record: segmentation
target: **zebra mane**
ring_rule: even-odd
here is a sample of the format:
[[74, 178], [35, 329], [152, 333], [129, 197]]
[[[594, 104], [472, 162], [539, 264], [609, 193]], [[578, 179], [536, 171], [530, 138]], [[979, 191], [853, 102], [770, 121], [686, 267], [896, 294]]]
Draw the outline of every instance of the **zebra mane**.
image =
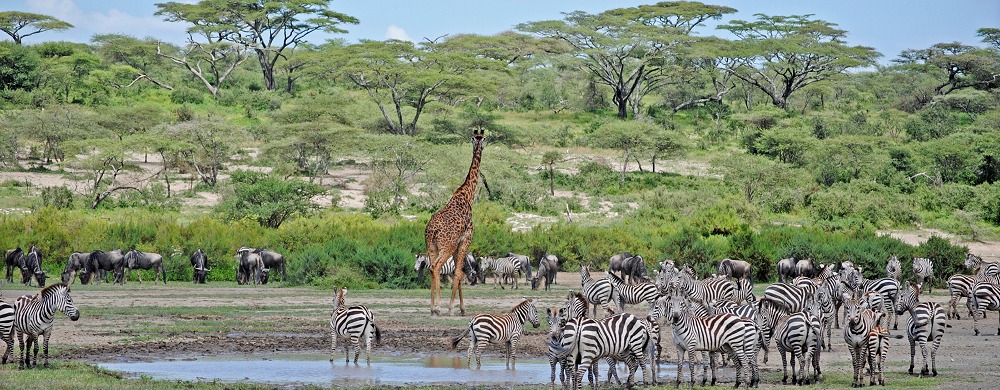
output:
[[49, 296], [53, 294], [62, 287], [64, 287], [69, 291], [69, 286], [65, 283], [59, 282], [61, 283], [56, 283], [48, 286], [39, 291], [39, 292], [35, 297], [35, 299], [41, 299]]
[[520, 308], [527, 305], [531, 304], [533, 300], [530, 298], [526, 298], [521, 302], [515, 306], [510, 310], [510, 314], [515, 312]]

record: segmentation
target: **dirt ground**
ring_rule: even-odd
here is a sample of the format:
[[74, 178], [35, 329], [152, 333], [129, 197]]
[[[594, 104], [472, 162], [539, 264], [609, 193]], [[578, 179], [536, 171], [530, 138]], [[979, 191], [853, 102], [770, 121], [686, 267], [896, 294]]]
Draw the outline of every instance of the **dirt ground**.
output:
[[[273, 288], [198, 286], [187, 283], [172, 283], [168, 286], [131, 283], [124, 287], [75, 285], [71, 295], [82, 313], [79, 321], [73, 322], [57, 314], [52, 342], [54, 359], [93, 362], [143, 361], [234, 354], [263, 354], [279, 352], [315, 353], [329, 351], [329, 307], [333, 297], [327, 292], [305, 288]], [[461, 331], [470, 317], [429, 318], [428, 298], [421, 293], [405, 293], [403, 297], [394, 297], [386, 291], [353, 291], [348, 294], [348, 304], [364, 304], [372, 309], [383, 332], [383, 343], [376, 349], [382, 354], [464, 356], [468, 343], [464, 340], [456, 350], [450, 349], [450, 339]], [[980, 321], [980, 329], [986, 336], [973, 336], [972, 321], [964, 317], [964, 301], [960, 306], [964, 319], [950, 321], [937, 360], [938, 370], [943, 377], [940, 388], [984, 388], [1000, 381], [1000, 336], [996, 336], [998, 312], [990, 312], [988, 320]], [[497, 293], [491, 285], [465, 286], [466, 303], [470, 313], [486, 312], [499, 313], [509, 310], [523, 295], [537, 299], [542, 327], [530, 330], [518, 350], [519, 356], [544, 358], [545, 308], [559, 305], [569, 290], [579, 288], [579, 274], [560, 273], [557, 284], [548, 292], [523, 289], [514, 293]], [[833, 352], [821, 354], [824, 373], [836, 372], [850, 373], [850, 358], [839, 329], [833, 329]], [[900, 377], [907, 367], [908, 349], [906, 339], [891, 341], [888, 370]], [[202, 321], [234, 320], [228, 331], [198, 332], [185, 331]], [[8, 301], [30, 291], [22, 286], [9, 284], [0, 288], [0, 297]], [[769, 363], [761, 366], [765, 373], [780, 370], [780, 360], [772, 345]], [[669, 345], [669, 328], [664, 328], [665, 361], [674, 363], [677, 351]], [[88, 315], [108, 308], [135, 309], [135, 314], [113, 315]], [[946, 291], [936, 290], [929, 300], [946, 303]], [[492, 346], [486, 350], [489, 358], [500, 358], [501, 347]], [[775, 388], [774, 374], [769, 375], [762, 384], [762, 388]], [[903, 314], [897, 334], [904, 334], [908, 315]], [[732, 381], [732, 370], [721, 373], [722, 381]], [[155, 335], [144, 327], [155, 323]], [[184, 315], [182, 307], [199, 314]], [[635, 306], [629, 310], [640, 314], [643, 309]], [[919, 370], [920, 357], [918, 348], [917, 361]], [[13, 369], [10, 364], [0, 370]]]

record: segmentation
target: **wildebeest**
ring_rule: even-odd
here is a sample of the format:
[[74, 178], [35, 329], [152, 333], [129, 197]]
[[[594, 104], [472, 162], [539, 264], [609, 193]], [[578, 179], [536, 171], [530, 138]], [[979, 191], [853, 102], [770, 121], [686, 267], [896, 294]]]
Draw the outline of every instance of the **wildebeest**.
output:
[[124, 264], [125, 270], [123, 284], [127, 282], [128, 274], [135, 269], [138, 276], [139, 283], [142, 283], [141, 274], [138, 269], [147, 270], [152, 269], [154, 274], [154, 284], [156, 283], [156, 279], [161, 276], [164, 284], [166, 284], [166, 275], [162, 257], [160, 254], [143, 252], [135, 249], [133, 249], [125, 254]]
[[[256, 249], [257, 253], [260, 255], [264, 265], [264, 270], [267, 272], [272, 269], [276, 270], [281, 276], [281, 281], [286, 281], [286, 273], [285, 258], [280, 254], [274, 251], [266, 249]], [[265, 281], [268, 275], [264, 275]]]
[[74, 252], [69, 257], [63, 271], [62, 270], [61, 278], [62, 282], [69, 285], [74, 283], [79, 273], [81, 279], [81, 283], [84, 283], [83, 279], [85, 278], [87, 264], [89, 261], [91, 253], [87, 252]]
[[250, 279], [252, 274], [254, 284], [259, 284], [266, 283], [266, 274], [269, 270], [265, 268], [262, 257], [257, 249], [245, 247], [241, 247], [237, 252], [238, 261], [237, 274], [237, 283], [241, 285], [251, 283]]
[[546, 291], [550, 290], [550, 285], [554, 282], [557, 272], [558, 262], [554, 256], [547, 254], [540, 259], [536, 275], [531, 279], [531, 286], [532, 290], [537, 290], [540, 278], [544, 279], [544, 288]]
[[[474, 267], [477, 265], [473, 255], [467, 252], [466, 259], [463, 263], [462, 272], [465, 277], [465, 281], [472, 285], [476, 285], [478, 281], [477, 271]], [[414, 269], [417, 273], [417, 281], [422, 283], [424, 275], [424, 270], [430, 268], [430, 262], [425, 252], [416, 255]], [[449, 257], [445, 264], [441, 267], [440, 274], [442, 281], [446, 281], [449, 277], [454, 283], [455, 265], [453, 258]]]
[[26, 255], [23, 256], [20, 265], [22, 276], [22, 283], [29, 287], [31, 283], [31, 278], [33, 275], [39, 287], [45, 287], [45, 279], [47, 276], [42, 269], [42, 253], [34, 246], [32, 246]]
[[124, 255], [120, 248], [112, 251], [106, 251], [96, 250], [91, 252], [86, 270], [86, 282], [82, 278], [81, 283], [86, 284], [90, 282], [97, 276], [97, 283], [103, 282], [107, 272], [112, 272], [113, 278], [113, 283], [123, 284]]
[[532, 277], [532, 269], [530, 259], [528, 256], [509, 252], [506, 257], [514, 257], [518, 259], [521, 267], [521, 271], [525, 273], [526, 281], [529, 284]]
[[793, 257], [780, 260], [777, 262], [778, 274], [779, 282], [786, 283], [797, 276], [796, 263], [798, 260]]
[[648, 281], [647, 270], [642, 256], [638, 255], [634, 255], [628, 252], [623, 252], [612, 256], [609, 260], [609, 272], [620, 271], [621, 279], [631, 284]]
[[[550, 268], [557, 271], [562, 262], [557, 256], [548, 253], [544, 253], [541, 257], [542, 261], [548, 261], [552, 264], [555, 266]], [[556, 276], [553, 276], [551, 283], [553, 284], [557, 284]]]
[[5, 255], [6, 275], [6, 281], [9, 283], [13, 283], [13, 271], [15, 267], [20, 269], [23, 256], [23, 252], [22, 248], [16, 247], [15, 249], [11, 249], [6, 251]]
[[801, 259], [795, 263], [796, 272], [796, 276], [802, 276], [812, 278], [817, 275], [816, 268], [814, 267], [812, 259], [806, 258], [808, 259]]
[[200, 247], [197, 251], [190, 256], [190, 261], [193, 268], [193, 283], [205, 284], [207, 273], [211, 271], [208, 267], [207, 257]]
[[724, 276], [729, 276], [735, 279], [748, 279], [752, 284], [752, 268], [749, 262], [726, 258], [720, 262], [717, 273]]

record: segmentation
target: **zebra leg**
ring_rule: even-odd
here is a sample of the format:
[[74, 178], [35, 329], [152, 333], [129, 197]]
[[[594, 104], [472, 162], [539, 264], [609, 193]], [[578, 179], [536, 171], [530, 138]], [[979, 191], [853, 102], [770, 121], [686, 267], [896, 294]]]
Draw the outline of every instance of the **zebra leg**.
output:
[[693, 350], [688, 352], [689, 354], [689, 358], [690, 362], [689, 366], [690, 370], [690, 385], [689, 389], [693, 390], [694, 385], [695, 381], [694, 365], [695, 359], [695, 353]]
[[927, 359], [928, 358], [926, 341], [920, 343], [923, 360], [923, 365], [920, 373], [920, 377], [922, 377], [929, 374]]
[[[711, 385], [714, 386], [716, 381], [716, 354], [712, 353], [708, 353], [708, 359], [709, 365], [711, 369], [712, 378]], [[703, 373], [701, 385], [703, 387], [705, 386], [707, 378], [707, 372], [704, 371], [705, 367], [703, 362]], [[704, 358], [704, 352], [703, 354], [703, 360]]]
[[477, 344], [475, 350], [476, 359], [477, 363], [477, 369], [481, 369], [481, 359], [482, 353], [486, 346], [487, 342], [486, 340], [481, 340], [477, 342]]
[[471, 360], [474, 354], [475, 349], [477, 345], [478, 344], [474, 341], [475, 339], [471, 337], [472, 335], [470, 334], [470, 344], [467, 353], [467, 363], [470, 369], [471, 367]]
[[[946, 318], [949, 320], [958, 315], [956, 304], [959, 296], [953, 294], [950, 299], [947, 307], [946, 314]], [[955, 319], [960, 319], [959, 317]]]
[[908, 371], [908, 374], [913, 375], [914, 364], [915, 356], [915, 345], [916, 341], [911, 337], [909, 341], [910, 343], [910, 363]]
[[936, 362], [936, 353], [940, 344], [940, 338], [933, 341], [930, 353], [931, 358], [932, 376], [937, 377]]
[[39, 339], [40, 335], [33, 337], [33, 356], [30, 362], [31, 367], [36, 368], [37, 368], [37, 363], [39, 348]]
[[331, 326], [331, 355], [330, 361], [333, 361], [335, 358], [335, 354], [336, 354], [338, 334], [336, 329], [332, 324]]
[[677, 357], [678, 355], [677, 364], [677, 371], [675, 383], [675, 389], [679, 388], [679, 385], [682, 379], [682, 373], [684, 353], [680, 348], [677, 348]]
[[[51, 328], [44, 333], [43, 346], [43, 358], [44, 360], [43, 364], [43, 368], [49, 368], [49, 349], [48, 345], [51, 334]], [[37, 355], [36, 357], [36, 366], [37, 364]], [[39, 336], [42, 337], [42, 335]]]
[[[787, 384], [788, 375], [787, 368], [787, 364], [786, 351], [781, 345], [777, 345], [777, 352], [781, 358], [782, 364], [783, 375], [782, 384]], [[793, 368], [794, 371], [794, 365]]]
[[26, 347], [24, 338], [25, 334], [22, 332], [18, 331], [17, 336], [19, 352], [18, 363], [19, 361], [19, 369], [23, 370], [25, 367], [25, 362], [24, 358]]
[[370, 366], [371, 354], [374, 329], [370, 329], [365, 332], [366, 352], [366, 365]]

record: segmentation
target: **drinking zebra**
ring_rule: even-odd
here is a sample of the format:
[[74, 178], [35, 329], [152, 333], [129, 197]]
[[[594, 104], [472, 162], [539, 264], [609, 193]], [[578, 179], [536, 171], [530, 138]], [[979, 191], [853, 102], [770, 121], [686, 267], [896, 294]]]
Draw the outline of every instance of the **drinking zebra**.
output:
[[862, 309], [860, 302], [855, 298], [845, 298], [844, 308], [845, 312], [844, 339], [851, 354], [853, 370], [852, 387], [859, 387], [863, 386], [864, 367], [868, 357], [871, 330], [880, 324], [884, 314], [867, 309]]
[[896, 255], [892, 255], [887, 263], [886, 268], [887, 276], [894, 279], [898, 281], [901, 279], [902, 270], [900, 261]]
[[[749, 387], [749, 382], [753, 379], [749, 372], [755, 362], [749, 361], [755, 354], [755, 346], [758, 342], [758, 330], [752, 321], [742, 321], [739, 317], [728, 314], [722, 314], [706, 317], [693, 317], [688, 311], [688, 302], [683, 296], [672, 296], [670, 303], [670, 316], [678, 358], [688, 355], [690, 371], [690, 389], [694, 388], [694, 351], [725, 352], [736, 359], [739, 365], [736, 382], [737, 388], [742, 381], [745, 389]], [[711, 384], [715, 386], [716, 378], [715, 360], [714, 355], [710, 360], [712, 372]], [[679, 386], [682, 376], [682, 364], [678, 364], [675, 387]], [[703, 363], [703, 375], [702, 386], [706, 381], [706, 368]]]
[[605, 313], [614, 311], [609, 307], [609, 303], [613, 303], [618, 311], [624, 311], [624, 300], [621, 296], [619, 290], [615, 288], [610, 281], [606, 278], [598, 280], [594, 280], [591, 278], [588, 266], [582, 266], [580, 271], [581, 277], [582, 292], [588, 302], [592, 305], [593, 311], [592, 317], [596, 318], [597, 314], [597, 304], [601, 305], [605, 309]]
[[13, 339], [12, 335], [13, 331], [14, 313], [14, 307], [0, 299], [0, 339], [4, 344], [4, 350], [0, 365], [5, 365], [11, 357], [13, 350]]
[[928, 374], [927, 356], [929, 351], [933, 376], [937, 376], [935, 359], [937, 350], [940, 346], [946, 324], [944, 311], [939, 304], [932, 302], [919, 303], [919, 286], [911, 281], [901, 295], [896, 309], [897, 313], [909, 312], [910, 316], [907, 326], [907, 336], [910, 344], [911, 358], [908, 372], [912, 375], [914, 366], [915, 348], [916, 344], [920, 345], [923, 358], [923, 366], [920, 373], [921, 377]]
[[330, 320], [331, 334], [331, 362], [334, 358], [336, 353], [338, 337], [342, 336], [347, 337], [349, 341], [345, 346], [346, 362], [350, 362], [350, 351], [352, 346], [355, 352], [353, 363], [357, 364], [361, 350], [360, 341], [364, 339], [366, 346], [366, 363], [370, 365], [371, 352], [373, 338], [376, 344], [381, 343], [381, 337], [380, 330], [375, 323], [373, 315], [365, 305], [359, 305], [347, 307], [345, 300], [347, 287], [340, 288], [334, 298], [333, 309]]
[[[21, 296], [15, 301], [14, 330], [16, 331], [19, 348], [19, 369], [37, 366], [38, 338], [43, 337], [44, 367], [49, 367], [48, 358], [49, 358], [48, 345], [50, 340], [55, 311], [61, 311], [73, 321], [77, 321], [81, 315], [71, 299], [69, 286], [63, 283], [57, 283], [44, 288], [34, 296]], [[34, 358], [32, 364], [31, 353], [26, 353], [34, 343]], [[25, 336], [28, 340], [25, 345]]]
[[550, 344], [560, 358], [569, 359], [575, 363], [572, 368], [574, 389], [579, 390], [582, 386], [583, 369], [587, 369], [592, 379], [596, 374], [596, 364], [600, 358], [628, 356], [626, 363], [629, 367], [627, 387], [631, 389], [635, 373], [641, 365], [644, 381], [644, 387], [650, 383], [649, 374], [647, 370], [647, 354], [651, 345], [650, 331], [647, 327], [648, 323], [629, 313], [622, 313], [600, 320], [585, 318], [574, 319], [567, 321], [559, 345]]
[[[925, 282], [933, 276], [933, 262], [927, 258], [913, 258], [913, 272], [922, 293], [922, 288]], [[928, 292], [932, 292], [932, 286], [928, 283]]]
[[477, 363], [477, 369], [481, 367], [481, 359], [482, 353], [488, 343], [505, 342], [507, 346], [506, 369], [514, 369], [516, 362], [516, 352], [517, 344], [524, 331], [524, 324], [530, 321], [535, 328], [540, 326], [537, 311], [532, 299], [526, 298], [522, 302], [515, 306], [509, 313], [502, 315], [480, 314], [472, 318], [462, 333], [452, 339], [452, 348], [456, 348], [459, 342], [467, 336], [471, 339], [468, 351], [468, 363], [471, 368], [471, 358], [475, 352]]

